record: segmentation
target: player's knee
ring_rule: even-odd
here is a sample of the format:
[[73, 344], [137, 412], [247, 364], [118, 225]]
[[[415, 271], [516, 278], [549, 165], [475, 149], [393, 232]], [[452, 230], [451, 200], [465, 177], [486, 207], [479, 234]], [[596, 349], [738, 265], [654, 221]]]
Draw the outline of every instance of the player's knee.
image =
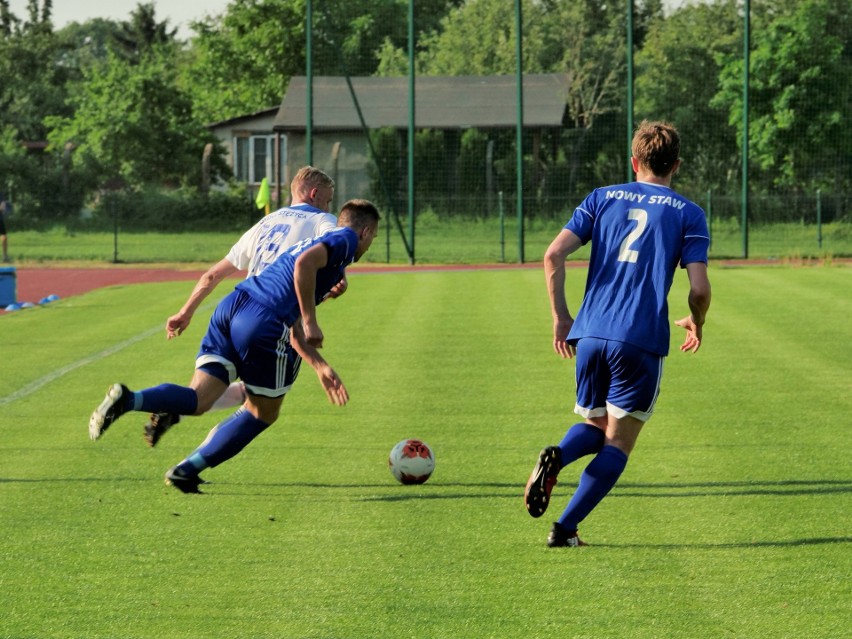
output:
[[281, 404], [283, 400], [283, 396], [276, 398], [263, 397], [247, 392], [246, 406], [255, 417], [266, 423], [271, 425], [278, 419], [280, 412]]

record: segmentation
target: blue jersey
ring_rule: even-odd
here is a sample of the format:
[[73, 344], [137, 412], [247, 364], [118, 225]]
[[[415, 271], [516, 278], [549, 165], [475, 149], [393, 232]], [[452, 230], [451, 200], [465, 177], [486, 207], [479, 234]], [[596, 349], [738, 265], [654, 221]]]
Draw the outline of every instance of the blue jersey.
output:
[[237, 285], [236, 289], [246, 292], [254, 301], [275, 311], [280, 319], [288, 326], [292, 326], [299, 317], [301, 312], [295, 289], [294, 277], [295, 263], [298, 257], [308, 249], [320, 243], [324, 244], [328, 249], [328, 263], [317, 274], [315, 303], [319, 303], [332, 288], [343, 278], [346, 266], [353, 262], [358, 244], [358, 236], [351, 228], [345, 227], [334, 229], [317, 238], [306, 239], [292, 247], [282, 254], [258, 275], [249, 277]]
[[668, 355], [670, 336], [667, 300], [676, 267], [695, 262], [707, 262], [709, 235], [703, 209], [667, 187], [641, 181], [596, 189], [585, 198], [564, 228], [574, 232], [584, 243], [593, 242], [584, 298], [568, 338], [573, 344], [582, 337], [594, 337], [630, 343], [644, 350], [663, 356]]

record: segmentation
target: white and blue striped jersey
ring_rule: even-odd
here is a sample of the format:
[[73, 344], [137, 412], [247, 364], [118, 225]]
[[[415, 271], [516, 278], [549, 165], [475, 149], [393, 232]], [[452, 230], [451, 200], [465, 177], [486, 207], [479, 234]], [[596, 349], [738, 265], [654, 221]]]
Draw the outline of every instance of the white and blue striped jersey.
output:
[[284, 207], [271, 213], [263, 218], [247, 231], [243, 235], [227, 254], [226, 259], [238, 269], [248, 271], [248, 276], [259, 274], [277, 258], [282, 252], [304, 240], [317, 237], [336, 227], [338, 222], [335, 216], [304, 203]]
[[317, 272], [315, 295], [315, 303], [319, 304], [329, 291], [343, 278], [346, 266], [353, 262], [358, 244], [358, 234], [350, 228], [342, 227], [328, 232], [317, 238], [309, 238], [288, 249], [258, 275], [248, 277], [236, 286], [237, 290], [243, 291], [260, 304], [275, 311], [280, 319], [288, 326], [292, 326], [299, 317], [301, 312], [295, 288], [294, 273], [296, 259], [308, 249], [322, 242], [328, 249], [328, 264]]
[[665, 186], [642, 182], [634, 182], [595, 189], [587, 196], [564, 227], [578, 236], [583, 243], [593, 242], [584, 298], [567, 340], [573, 343], [584, 337], [595, 337], [629, 343], [662, 357], [669, 353], [670, 332], [667, 299], [678, 264], [682, 267], [694, 262], [707, 262], [709, 235], [704, 212], [699, 206]]

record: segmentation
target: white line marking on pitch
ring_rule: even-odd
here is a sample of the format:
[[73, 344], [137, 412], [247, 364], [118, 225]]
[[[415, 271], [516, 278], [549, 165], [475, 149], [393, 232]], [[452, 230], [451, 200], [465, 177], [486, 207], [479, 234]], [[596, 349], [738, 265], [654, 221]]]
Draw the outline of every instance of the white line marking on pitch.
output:
[[27, 396], [68, 373], [76, 369], [114, 354], [126, 348], [163, 330], [162, 326], [157, 326], [95, 354], [76, 361], [53, 371], [9, 395], [0, 398], [0, 406], [13, 402]]

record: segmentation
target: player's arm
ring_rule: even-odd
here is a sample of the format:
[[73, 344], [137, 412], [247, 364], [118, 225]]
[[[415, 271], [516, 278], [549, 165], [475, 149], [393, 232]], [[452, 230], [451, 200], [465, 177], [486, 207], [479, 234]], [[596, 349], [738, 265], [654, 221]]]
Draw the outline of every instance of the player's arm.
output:
[[347, 404], [349, 397], [348, 392], [342, 381], [334, 370], [321, 355], [318, 350], [308, 343], [301, 322], [297, 321], [291, 329], [291, 343], [304, 362], [308, 363], [317, 373], [319, 380], [331, 403], [341, 406]]
[[[328, 232], [337, 228], [337, 218], [327, 214], [317, 226], [316, 238]], [[335, 299], [343, 295], [346, 291], [348, 287], [348, 281], [345, 274], [340, 281], [332, 287], [323, 299], [324, 302], [327, 299]]]
[[689, 351], [695, 353], [700, 347], [703, 335], [703, 327], [711, 299], [711, 288], [707, 271], [707, 265], [703, 262], [695, 262], [685, 265], [690, 285], [690, 290], [688, 296], [688, 303], [690, 310], [690, 315], [674, 322], [676, 325], [686, 329], [685, 341], [679, 349], [684, 352]]
[[317, 272], [328, 264], [328, 249], [324, 243], [318, 243], [308, 249], [296, 259], [294, 270], [294, 285], [300, 308], [302, 322], [307, 343], [316, 348], [321, 348], [324, 336], [317, 322], [315, 297]]
[[553, 349], [564, 358], [572, 358], [576, 349], [565, 341], [573, 323], [573, 319], [568, 308], [565, 293], [566, 258], [583, 244], [579, 237], [569, 230], [563, 229], [550, 245], [547, 250], [544, 257], [544, 270], [553, 319]]
[[216, 287], [222, 280], [238, 271], [237, 267], [226, 259], [222, 259], [204, 273], [198, 281], [191, 294], [179, 312], [168, 318], [166, 325], [167, 338], [171, 339], [179, 335], [188, 327], [195, 312], [201, 303]]

